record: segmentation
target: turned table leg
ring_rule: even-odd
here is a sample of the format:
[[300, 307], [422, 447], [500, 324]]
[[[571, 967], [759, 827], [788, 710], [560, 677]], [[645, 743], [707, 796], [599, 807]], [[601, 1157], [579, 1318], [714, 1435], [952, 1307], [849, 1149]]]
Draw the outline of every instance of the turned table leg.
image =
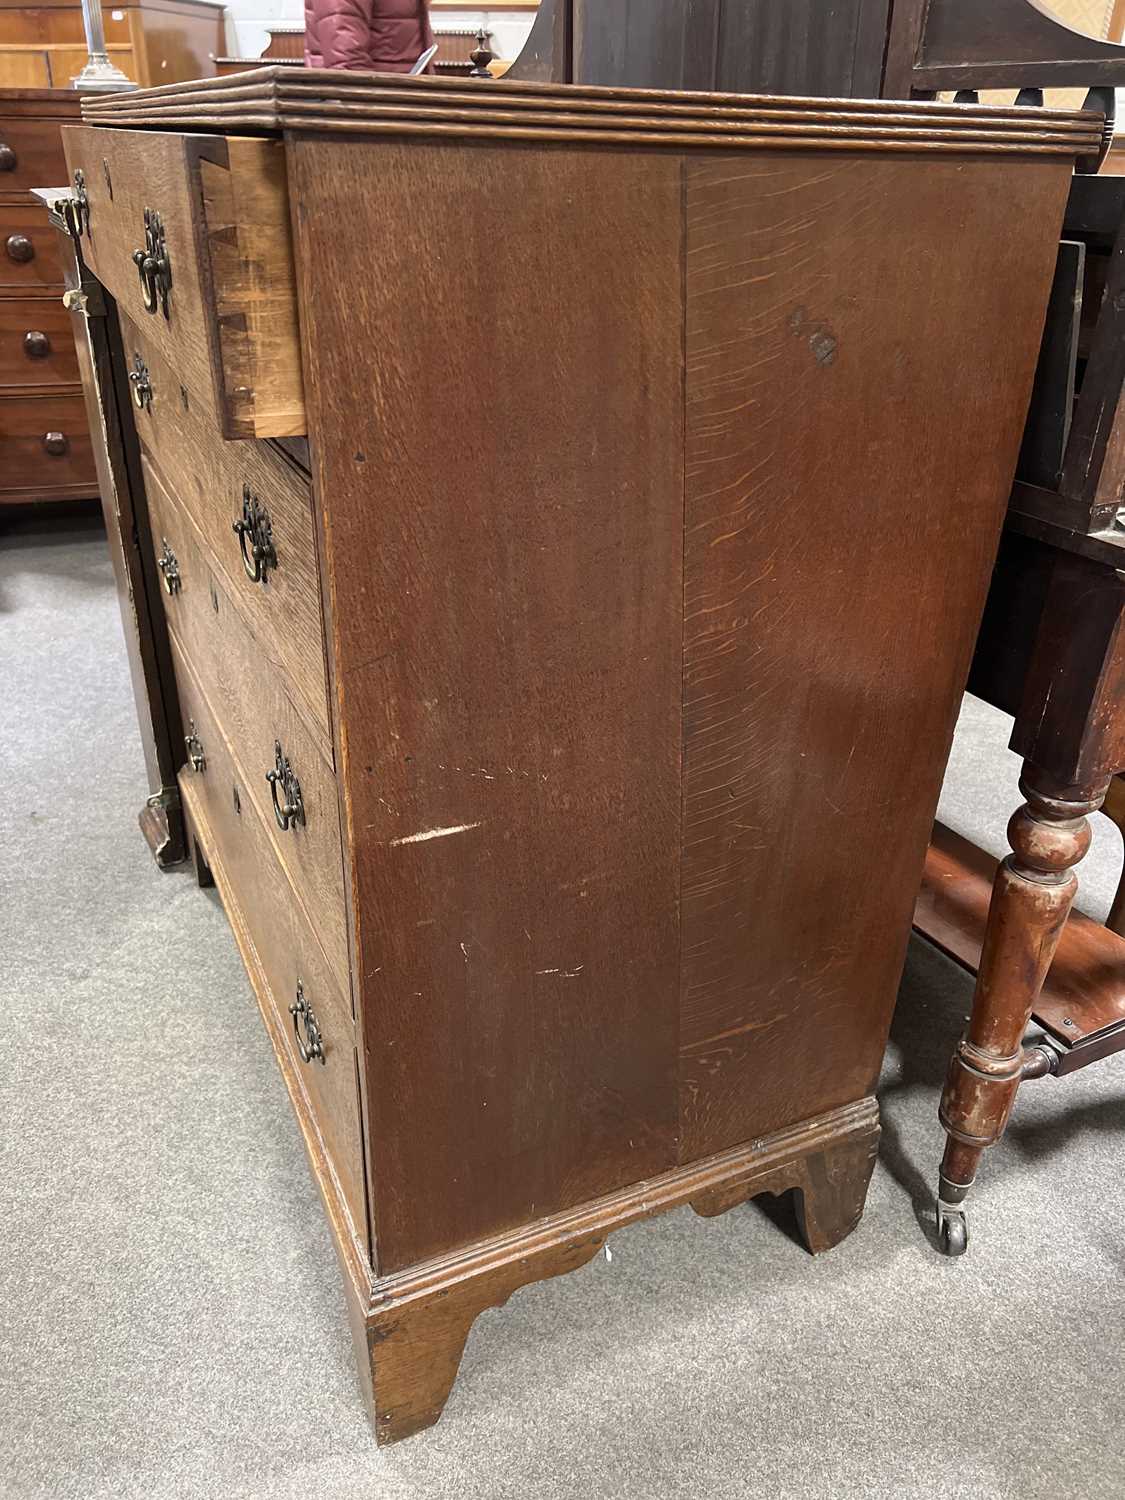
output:
[[1008, 838], [1013, 852], [997, 869], [968, 1029], [953, 1057], [938, 1112], [948, 1137], [939, 1179], [937, 1213], [939, 1245], [944, 1254], [958, 1255], [967, 1247], [968, 1235], [964, 1204], [984, 1150], [1002, 1137], [1025, 1066], [1022, 1041], [1078, 887], [1073, 868], [1087, 852], [1091, 837], [1087, 814], [1099, 808], [1106, 784], [1084, 800], [1076, 800], [1026, 761], [1019, 786], [1027, 800], [1008, 823]]
[[[1101, 810], [1117, 827], [1125, 842], [1125, 780], [1116, 775], [1111, 781]], [[1123, 871], [1105, 924], [1107, 928], [1120, 936], [1125, 936], [1125, 871]]]

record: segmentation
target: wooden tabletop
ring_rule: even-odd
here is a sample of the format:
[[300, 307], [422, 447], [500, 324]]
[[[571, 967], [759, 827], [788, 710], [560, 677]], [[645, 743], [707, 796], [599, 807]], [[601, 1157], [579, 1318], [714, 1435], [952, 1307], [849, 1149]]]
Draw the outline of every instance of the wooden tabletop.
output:
[[1103, 121], [1101, 114], [937, 103], [838, 100], [602, 88], [430, 76], [421, 77], [273, 66], [249, 72], [82, 101], [83, 118], [91, 124], [319, 132], [563, 140], [686, 148], [862, 150], [1086, 156], [1100, 151]]

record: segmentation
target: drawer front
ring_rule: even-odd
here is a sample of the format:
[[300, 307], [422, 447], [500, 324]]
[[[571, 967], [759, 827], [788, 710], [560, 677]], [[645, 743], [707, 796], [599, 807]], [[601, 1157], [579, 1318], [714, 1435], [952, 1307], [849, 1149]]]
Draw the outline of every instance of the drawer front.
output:
[[[355, 1041], [350, 1005], [296, 903], [255, 804], [200, 683], [173, 638], [172, 653], [184, 725], [193, 724], [205, 758], [198, 772], [189, 764], [179, 773], [189, 814], [198, 798], [212, 842], [204, 835], [205, 853], [218, 865], [229, 884], [268, 987], [268, 997], [286, 1037], [294, 1067], [349, 1206], [358, 1236], [366, 1242], [367, 1230]], [[304, 1062], [298, 1053], [289, 1006], [296, 1001], [298, 982], [323, 1039], [324, 1062]]]
[[34, 203], [0, 205], [0, 287], [28, 291], [41, 289], [45, 295], [57, 289], [60, 297], [63, 277], [55, 239], [56, 231], [50, 227], [43, 207]]
[[306, 432], [283, 142], [278, 141], [80, 127], [63, 129], [68, 173], [83, 170], [90, 213], [82, 244], [85, 261], [133, 320], [144, 323], [147, 333], [193, 398], [210, 412], [219, 431], [228, 438], [295, 436]]
[[6, 193], [23, 191], [50, 186], [62, 186], [68, 179], [60, 133], [61, 121], [55, 120], [21, 118], [0, 119], [0, 192]]
[[[137, 374], [137, 361], [143, 363], [150, 393], [143, 408], [133, 407], [137, 433], [165, 485], [191, 517], [231, 595], [257, 639], [270, 671], [284, 684], [327, 748], [331, 743], [322, 613], [310, 486], [304, 475], [274, 448], [262, 443], [224, 443], [195, 407], [193, 400], [144, 331], [123, 317], [122, 332], [126, 361]], [[277, 566], [266, 566], [262, 581], [252, 581], [243, 562], [242, 539], [233, 526], [243, 519], [244, 495], [248, 486], [252, 504], [266, 511]], [[246, 540], [247, 556], [252, 558], [252, 544]]]
[[[46, 46], [56, 47], [71, 43], [81, 45], [85, 55], [85, 39], [80, 8], [70, 9], [21, 6], [17, 9], [0, 10], [0, 43], [25, 44], [40, 43]], [[129, 42], [129, 24], [125, 11], [103, 6], [103, 22], [105, 41], [111, 45]]]
[[96, 489], [96, 472], [84, 401], [81, 395], [67, 396], [15, 397], [0, 399], [0, 452], [4, 457], [0, 472], [0, 491], [77, 486], [89, 489]]
[[0, 388], [16, 388], [21, 390], [31, 387], [79, 383], [80, 378], [77, 356], [68, 313], [60, 301], [54, 299], [18, 297], [0, 301]]
[[[290, 901], [302, 906], [343, 988], [350, 986], [342, 855], [337, 783], [331, 764], [285, 693], [282, 678], [267, 660], [231, 602], [223, 581], [211, 567], [193, 525], [169, 494], [146, 458], [142, 459], [152, 534], [158, 563], [167, 562], [165, 546], [175, 559], [174, 593], [166, 587], [162, 595], [172, 635], [203, 686], [275, 852], [291, 883]], [[280, 828], [267, 775], [276, 769], [277, 743], [298, 784], [303, 820], [291, 819], [289, 828]], [[280, 784], [276, 789], [282, 809], [286, 804]]]

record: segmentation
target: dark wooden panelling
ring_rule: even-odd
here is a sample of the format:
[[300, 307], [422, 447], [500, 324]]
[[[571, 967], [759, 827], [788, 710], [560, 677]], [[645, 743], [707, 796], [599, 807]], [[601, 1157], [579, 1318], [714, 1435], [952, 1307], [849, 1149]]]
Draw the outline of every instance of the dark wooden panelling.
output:
[[1125, 580], [1119, 570], [1064, 553], [1055, 554], [1010, 748], [1066, 785], [1092, 789], [1125, 767]]
[[1027, 669], [1040, 624], [1054, 559], [1053, 549], [1031, 538], [1006, 531], [1002, 536], [968, 680], [968, 691], [1014, 716], [1020, 709]]
[[767, 0], [719, 0], [717, 64], [712, 71], [714, 82], [699, 86], [723, 90], [836, 97], [878, 97], [890, 0]]
[[1074, 405], [1076, 364], [1083, 307], [1083, 286], [1086, 267], [1086, 246], [1078, 241], [1062, 240], [1060, 246], [1028, 416], [1018, 462], [1019, 478], [1036, 486], [1057, 487], [1061, 475]]
[[[1021, 433], [1056, 247], [1024, 237], [1003, 204], [1003, 168], [864, 160], [698, 160], [688, 170], [688, 246], [682, 1070], [684, 1159], [714, 1151], [865, 1093], [879, 1065], [931, 822]], [[1060, 223], [1066, 185], [1054, 171], [1020, 167], [1021, 200], [1047, 223]], [[999, 254], [1008, 269], [1002, 284], [988, 271]]]
[[[876, 97], [879, 93], [890, 0], [687, 0], [574, 0], [573, 81], [586, 84], [847, 97]], [[554, 77], [564, 77], [563, 63], [556, 57]], [[514, 76], [540, 76], [529, 71]]]
[[[365, 915], [355, 938], [379, 1264], [384, 1272], [662, 1171], [675, 1162], [682, 510], [681, 164], [676, 156], [477, 148], [296, 138], [290, 149], [317, 493], [321, 496], [337, 696], [347, 734], [340, 748], [356, 908]], [[339, 235], [359, 180], [376, 183], [379, 208], [360, 237]], [[380, 330], [365, 346], [365, 378], [355, 380], [355, 328]], [[503, 195], [466, 191], [470, 180], [504, 182]]]

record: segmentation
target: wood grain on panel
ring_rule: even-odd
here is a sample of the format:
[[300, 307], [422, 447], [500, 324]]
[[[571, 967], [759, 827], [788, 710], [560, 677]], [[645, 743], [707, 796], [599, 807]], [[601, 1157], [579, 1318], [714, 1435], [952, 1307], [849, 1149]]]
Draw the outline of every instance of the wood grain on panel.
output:
[[[225, 903], [236, 893], [239, 923], [253, 944], [273, 1008], [358, 1235], [365, 1238], [367, 1221], [353, 1024], [350, 1005], [303, 914], [291, 898], [291, 889], [270, 843], [263, 820], [246, 791], [245, 782], [207, 693], [173, 638], [172, 650], [179, 696], [185, 724], [194, 723], [205, 750], [205, 767], [198, 773], [186, 766], [178, 773], [182, 794], [209, 863], [224, 873], [221, 888]], [[325, 1063], [300, 1061], [289, 1005], [294, 1002], [298, 983], [324, 1037]]]
[[[209, 412], [202, 410], [153, 340], [151, 318], [143, 326], [122, 318], [122, 334], [126, 359], [134, 370], [139, 359], [147, 371], [152, 396], [143, 409], [132, 408], [137, 433], [167, 485], [198, 528], [214, 564], [227, 581], [229, 595], [258, 641], [261, 667], [290, 698], [330, 754], [330, 733], [319, 582], [310, 491], [305, 476], [268, 443], [223, 441]], [[245, 484], [269, 514], [277, 566], [268, 570], [266, 583], [253, 582], [247, 574], [234, 524], [241, 516]]]
[[[455, 148], [420, 142], [348, 142], [296, 136], [289, 147], [314, 462], [329, 599], [355, 909], [363, 914], [355, 942], [379, 1263], [382, 1273], [665, 1170], [675, 1161], [682, 505], [681, 171], [676, 157]], [[362, 233], [339, 233], [356, 215], [355, 182], [368, 184]], [[354, 379], [356, 329], [378, 330], [364, 345], [364, 380]], [[485, 182], [504, 182], [502, 195], [471, 191]]]
[[95, 484], [95, 463], [82, 395], [13, 395], [0, 400], [0, 434], [4, 463], [0, 478], [0, 495], [7, 499], [28, 499], [57, 487], [78, 486], [88, 495]]
[[[84, 173], [90, 213], [82, 249], [89, 266], [177, 373], [198, 404], [208, 407], [225, 438], [289, 436], [303, 431], [292, 265], [280, 143], [154, 132], [104, 131], [72, 126], [62, 132], [69, 170]], [[150, 210], [160, 214], [171, 275], [167, 313], [147, 313], [134, 253], [146, 244], [145, 215]]]
[[8, 91], [0, 95], [0, 145], [8, 148], [4, 155], [7, 164], [0, 175], [0, 197], [5, 199], [47, 185], [60, 185], [68, 179], [58, 127], [65, 118], [78, 118], [78, 96], [71, 92], [67, 101], [70, 110], [65, 114], [57, 101], [58, 95], [42, 94], [43, 103], [37, 104], [34, 97]]
[[75, 387], [79, 381], [78, 363], [68, 313], [60, 299], [37, 297], [0, 298], [0, 389], [24, 390], [56, 386]]
[[284, 149], [280, 140], [230, 137], [216, 153], [222, 160], [200, 160], [199, 169], [224, 389], [232, 421], [257, 437], [302, 435], [306, 430]]
[[1049, 237], [1027, 239], [1004, 205], [1011, 191], [1040, 222], [1061, 223], [1067, 181], [1031, 162], [1008, 171], [987, 161], [836, 160], [696, 158], [688, 170], [682, 1068], [683, 1159], [715, 1151], [867, 1093], [877, 1073], [938, 791], [1019, 444], [1056, 247]]
[[[573, 78], [579, 84], [781, 94], [871, 97], [879, 94], [889, 0], [785, 0], [743, 0], [735, 6], [719, 0], [696, 0], [688, 6], [677, 0], [581, 0], [573, 8]], [[556, 78], [569, 77], [566, 59], [556, 57]]]
[[[281, 676], [269, 667], [262, 646], [231, 599], [223, 576], [212, 566], [199, 531], [165, 486], [145, 454], [141, 459], [152, 527], [154, 555], [158, 555], [166, 538], [176, 557], [182, 583], [174, 595], [161, 591], [169, 627], [183, 656], [208, 688], [211, 703], [278, 859], [292, 886], [288, 901], [303, 909], [350, 1002], [350, 983], [337, 784], [329, 756], [291, 704]], [[275, 767], [275, 743], [280, 743], [299, 782], [305, 822], [281, 830], [273, 812], [273, 792], [265, 777]]]
[[0, 294], [6, 296], [21, 293], [25, 295], [61, 296], [62, 272], [54, 230], [50, 228], [40, 205], [29, 201], [24, 203], [0, 204]]

